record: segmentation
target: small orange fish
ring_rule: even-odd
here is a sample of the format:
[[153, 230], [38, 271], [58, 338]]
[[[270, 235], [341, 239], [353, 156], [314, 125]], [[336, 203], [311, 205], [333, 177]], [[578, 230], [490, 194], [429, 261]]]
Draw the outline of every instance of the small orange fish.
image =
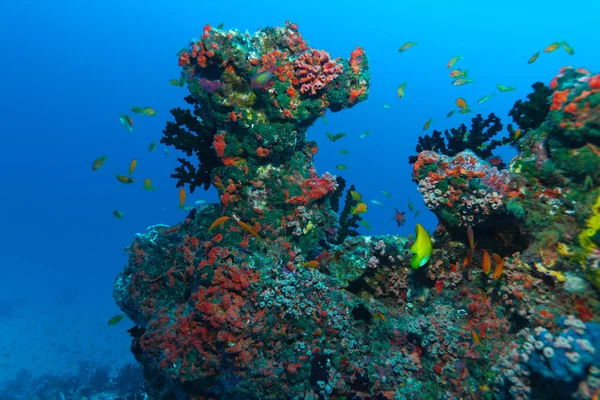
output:
[[469, 245], [472, 251], [473, 250], [474, 250], [476, 245], [474, 241], [474, 235], [473, 230], [471, 225], [468, 225], [467, 228], [467, 233]]
[[518, 128], [515, 132], [514, 134], [515, 140], [519, 138], [521, 136], [522, 132], [521, 128]]
[[137, 161], [136, 159], [132, 159], [129, 166], [129, 175], [133, 174], [133, 173], [137, 166]]
[[104, 163], [107, 158], [105, 155], [102, 155], [102, 156], [98, 158], [93, 161], [92, 170], [93, 171], [94, 171], [101, 168], [104, 164]]
[[423, 131], [426, 131], [430, 126], [430, 125], [433, 121], [432, 117], [431, 119], [430, 117], [429, 120], [425, 123], [423, 127]]
[[213, 231], [211, 230], [222, 225], [230, 219], [230, 217], [228, 216], [224, 216], [216, 219], [211, 225], [208, 230], [208, 232]]
[[306, 262], [302, 264], [301, 265], [301, 266], [309, 268], [318, 268], [320, 264], [319, 261], [315, 260], [311, 260], [311, 261]]
[[474, 330], [470, 329], [469, 329], [472, 335], [472, 337], [474, 341], [476, 344], [481, 346], [482, 344], [480, 340], [479, 336]]
[[590, 143], [587, 143], [588, 148], [595, 154], [598, 156], [600, 156], [600, 151], [597, 147]]
[[353, 215], [358, 214], [362, 214], [366, 212], [367, 210], [367, 206], [366, 204], [361, 202], [352, 210], [351, 214]]
[[461, 59], [463, 58], [459, 55], [457, 56], [456, 56], [451, 59], [450, 60], [447, 65], [447, 68], [450, 69], [455, 65], [455, 63]]
[[115, 175], [117, 180], [122, 183], [126, 184], [130, 184], [134, 183], [134, 179], [130, 177], [126, 176], [122, 176], [117, 174], [115, 170]]
[[244, 230], [254, 237], [258, 240], [262, 240], [262, 239], [254, 229], [250, 226], [238, 218], [234, 216], [234, 219], [238, 225], [239, 226]]
[[505, 260], [498, 255], [494, 253], [493, 257], [497, 264], [495, 268], [493, 277], [496, 280], [500, 278], [502, 274]]
[[463, 262], [463, 268], [464, 268], [468, 267], [471, 262], [473, 255], [473, 250], [470, 250], [466, 257], [465, 258]]
[[405, 94], [406, 81], [398, 87], [397, 94], [399, 98], [403, 98]]
[[376, 321], [380, 321], [384, 322], [386, 321], [386, 317], [383, 313], [379, 312], [375, 312], [373, 315], [373, 317]]
[[484, 249], [483, 258], [483, 270], [486, 275], [487, 275], [490, 273], [491, 269], [491, 259], [489, 253], [485, 250]]
[[468, 107], [467, 102], [462, 98], [457, 98], [455, 102], [458, 107], [462, 109], [464, 109]]
[[540, 53], [539, 51], [534, 54], [534, 55], [529, 58], [528, 63], [529, 64], [531, 64], [536, 61]]
[[455, 78], [463, 77], [467, 77], [468, 70], [463, 71], [459, 69], [453, 69], [449, 74], [450, 77]]
[[547, 46], [544, 50], [545, 53], [548, 53], [556, 51], [561, 45], [563, 43], [559, 42], [555, 42]]
[[186, 198], [186, 193], [184, 187], [181, 187], [179, 193], [179, 198], [180, 202], [179, 204], [179, 208], [183, 208]]

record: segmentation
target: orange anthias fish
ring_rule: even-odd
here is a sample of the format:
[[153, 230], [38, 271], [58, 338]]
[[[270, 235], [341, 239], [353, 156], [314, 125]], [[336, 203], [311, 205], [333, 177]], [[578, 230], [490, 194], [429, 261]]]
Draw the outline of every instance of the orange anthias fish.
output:
[[559, 42], [555, 42], [547, 46], [544, 50], [545, 53], [548, 53], [556, 51], [561, 45], [563, 43]]
[[133, 174], [133, 173], [137, 166], [137, 161], [136, 159], [132, 159], [129, 166], [129, 175]]
[[531, 64], [536, 61], [540, 53], [539, 51], [534, 54], [534, 55], [529, 58], [528, 63], [529, 64]]
[[447, 65], [447, 68], [450, 69], [455, 65], [455, 63], [461, 59], [463, 58], [459, 55], [460, 56], [456, 56], [451, 59], [450, 60]]
[[116, 171], [115, 170], [115, 175], [117, 180], [122, 183], [126, 184], [130, 184], [134, 183], [134, 179], [132, 178], [131, 177], [118, 175]]
[[491, 259], [489, 253], [485, 250], [484, 249], [483, 256], [483, 270], [486, 275], [487, 275], [490, 273], [491, 269]]
[[184, 187], [181, 187], [179, 193], [179, 198], [180, 202], [179, 204], [179, 208], [183, 208], [186, 198], [186, 193]]
[[521, 128], [518, 128], [515, 132], [514, 134], [515, 140], [519, 138], [521, 136], [522, 132]]
[[474, 250], [476, 245], [476, 244], [474, 241], [474, 235], [473, 230], [471, 225], [468, 225], [467, 228], [467, 233], [469, 245], [471, 250]]
[[211, 230], [222, 225], [230, 219], [230, 217], [228, 216], [224, 216], [216, 219], [211, 225], [208, 230], [208, 232], [213, 231]]
[[101, 168], [104, 164], [104, 163], [107, 158], [107, 156], [103, 155], [102, 156], [94, 160], [92, 166], [92, 171], [94, 171]]
[[244, 230], [254, 237], [258, 240], [262, 240], [262, 239], [254, 229], [249, 225], [242, 221], [237, 217], [234, 216], [234, 219], [238, 225], [239, 226]]
[[471, 333], [473, 339], [476, 344], [481, 346], [482, 344], [480, 340], [479, 336], [474, 330], [470, 329], [469, 329]]
[[457, 98], [455, 102], [458, 107], [462, 109], [464, 109], [468, 107], [467, 102], [462, 98]]
[[361, 202], [352, 210], [351, 215], [360, 214], [362, 214], [366, 212], [367, 210], [367, 205], [363, 202]]
[[430, 125], [433, 121], [432, 117], [431, 119], [430, 117], [429, 120], [425, 123], [423, 127], [423, 131], [427, 130], [430, 126]]
[[497, 264], [495, 268], [493, 277], [496, 280], [500, 278], [502, 274], [505, 261], [505, 259], [501, 258], [498, 254], [494, 253], [493, 256], [494, 260]]
[[309, 268], [318, 268], [320, 264], [319, 261], [315, 260], [311, 260], [311, 261], [306, 262], [302, 264], [301, 265], [301, 266]]

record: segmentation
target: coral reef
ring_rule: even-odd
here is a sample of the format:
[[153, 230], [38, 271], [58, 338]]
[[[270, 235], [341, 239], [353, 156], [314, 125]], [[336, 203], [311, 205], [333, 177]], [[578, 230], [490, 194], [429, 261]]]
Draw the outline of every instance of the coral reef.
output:
[[[426, 203], [441, 221], [432, 236], [432, 251], [427, 265], [411, 269], [411, 239], [397, 236], [355, 236], [356, 213], [350, 187], [339, 219], [339, 202], [346, 182], [329, 174], [318, 175], [312, 161], [318, 145], [305, 139], [306, 129], [327, 110], [338, 111], [355, 105], [368, 96], [367, 58], [361, 47], [353, 51], [349, 60], [333, 58], [327, 52], [310, 48], [290, 21], [283, 26], [261, 30], [253, 36], [207, 27], [180, 55], [179, 62], [192, 96], [193, 111], [174, 110], [175, 123], [167, 126], [164, 141], [198, 160], [181, 159], [177, 185], [216, 186], [220, 202], [192, 209], [185, 220], [172, 226], [156, 225], [139, 234], [128, 249], [129, 261], [115, 281], [113, 295], [120, 308], [133, 320], [131, 351], [144, 368], [148, 395], [154, 399], [275, 399], [540, 398], [548, 387], [560, 394], [589, 400], [598, 395], [600, 301], [592, 292], [600, 257], [597, 244], [598, 194], [596, 179], [582, 179], [560, 165], [561, 149], [578, 150], [570, 156], [583, 158], [581, 145], [593, 151], [599, 112], [594, 92], [575, 102], [586, 91], [593, 91], [597, 77], [566, 68], [552, 85], [554, 102], [548, 118], [521, 138], [492, 139], [502, 127], [496, 116], [474, 118], [470, 132], [464, 125], [448, 133], [420, 139], [421, 152], [413, 159], [413, 178]], [[519, 152], [507, 170], [486, 161], [496, 145], [514, 141]], [[518, 111], [523, 125], [535, 108], [531, 97]], [[435, 143], [437, 153], [423, 146]]]
[[492, 157], [493, 150], [499, 146], [508, 142], [509, 137], [502, 140], [492, 139], [503, 129], [503, 125], [498, 117], [492, 113], [484, 119], [481, 114], [477, 114], [471, 121], [471, 128], [468, 130], [466, 125], [462, 124], [457, 128], [451, 128], [450, 131], [445, 130], [442, 137], [442, 132], [434, 130], [431, 136], [425, 135], [418, 138], [418, 143], [416, 147], [417, 155], [413, 155], [409, 156], [409, 163], [413, 164], [417, 161], [418, 153], [427, 150], [450, 156], [454, 156], [463, 151], [470, 150], [483, 160]]
[[538, 128], [546, 119], [550, 110], [550, 101], [549, 99], [552, 94], [552, 90], [542, 82], [537, 82], [532, 85], [534, 91], [527, 95], [527, 100], [517, 100], [513, 106], [509, 113], [515, 123], [521, 130], [526, 132], [530, 130]]

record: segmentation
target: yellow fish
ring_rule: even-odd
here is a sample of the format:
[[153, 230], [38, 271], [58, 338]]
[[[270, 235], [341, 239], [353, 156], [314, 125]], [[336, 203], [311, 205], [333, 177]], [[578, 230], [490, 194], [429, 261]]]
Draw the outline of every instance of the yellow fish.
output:
[[116, 325], [117, 324], [124, 319], [125, 315], [123, 314], [119, 314], [110, 318], [107, 324], [107, 325], [112, 326]]
[[143, 114], [147, 116], [156, 116], [157, 114], [157, 113], [153, 108], [149, 107], [144, 107], [143, 110]]
[[117, 180], [122, 183], [127, 184], [131, 184], [135, 182], [133, 178], [126, 176], [118, 175], [116, 171], [115, 170], [115, 175]]
[[565, 42], [564, 41], [562, 42], [564, 50], [570, 55], [574, 55], [574, 49], [569, 45]]
[[146, 178], [143, 183], [143, 188], [146, 190], [155, 190], [156, 188], [156, 187], [152, 185], [152, 182], [150, 178]]
[[107, 156], [103, 155], [102, 156], [94, 160], [92, 166], [92, 171], [94, 171], [101, 168], [107, 158]]
[[352, 210], [351, 214], [353, 215], [358, 214], [362, 214], [366, 212], [368, 207], [367, 206], [366, 204], [361, 202]]
[[184, 187], [181, 187], [179, 193], [179, 200], [180, 198], [179, 208], [183, 208], [186, 198], [186, 193]]
[[400, 53], [401, 53], [407, 50], [412, 47], [416, 46], [419, 43], [415, 42], [407, 42], [401, 46], [398, 51]]
[[416, 223], [416, 237], [415, 241], [411, 247], [411, 251], [414, 255], [411, 261], [411, 265], [413, 269], [417, 269], [422, 266], [426, 264], [429, 260], [432, 253], [432, 243], [429, 235], [422, 225]]
[[352, 190], [353, 191], [350, 191], [351, 196], [358, 202], [360, 202], [362, 201], [362, 197], [361, 194], [356, 191]]
[[548, 53], [556, 51], [560, 46], [561, 46], [562, 42], [554, 42], [546, 47], [544, 50], [545, 53]]
[[529, 64], [531, 64], [536, 61], [539, 56], [540, 52], [539, 51], [537, 52], [529, 58], [528, 63]]
[[468, 70], [463, 71], [459, 69], [453, 69], [449, 74], [450, 77], [454, 78], [467, 77], [468, 71]]
[[450, 60], [447, 65], [447, 68], [450, 69], [454, 66], [456, 62], [462, 59], [462, 56], [458, 55], [459, 56], [456, 56], [451, 59]]
[[423, 127], [423, 131], [427, 131], [425, 130], [429, 129], [430, 125], [433, 121], [432, 117], [431, 119], [430, 117], [429, 120], [425, 123]]
[[403, 98], [405, 94], [405, 90], [406, 82], [403, 82], [398, 88], [397, 93], [399, 98]]
[[131, 160], [129, 168], [129, 175], [133, 174], [133, 173], [137, 166], [137, 161], [138, 160], [134, 159], [132, 160]]
[[455, 102], [458, 107], [462, 109], [464, 109], [468, 107], [466, 100], [462, 98], [457, 98]]

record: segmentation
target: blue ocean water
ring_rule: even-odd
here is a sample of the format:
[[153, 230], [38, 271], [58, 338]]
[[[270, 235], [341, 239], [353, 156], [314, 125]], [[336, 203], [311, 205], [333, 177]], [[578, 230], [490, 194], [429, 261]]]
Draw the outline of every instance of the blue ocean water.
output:
[[[161, 145], [151, 154], [147, 149], [151, 141], [159, 142], [169, 109], [181, 104], [186, 91], [169, 85], [168, 80], [179, 76], [176, 53], [208, 23], [251, 32], [292, 19], [312, 47], [326, 49], [333, 57], [347, 57], [358, 44], [367, 51], [372, 75], [369, 99], [350, 110], [328, 115], [309, 130], [308, 137], [318, 141], [317, 170], [337, 173], [335, 166], [344, 163], [349, 168], [341, 174], [369, 200], [380, 200], [385, 207], [371, 206], [365, 218], [374, 229], [360, 228], [364, 234], [408, 234], [414, 230], [415, 219], [409, 216], [405, 227], [396, 227], [393, 206], [406, 212], [409, 198], [421, 212], [418, 221], [433, 230], [436, 218], [426, 210], [410, 177], [411, 167], [407, 161], [428, 118], [434, 118], [429, 131], [448, 129], [470, 121], [473, 115], [445, 117], [460, 96], [472, 103], [493, 91], [497, 82], [517, 87], [517, 91], [500, 94], [485, 104], [473, 108], [476, 113], [495, 113], [508, 123], [507, 113], [517, 99], [524, 98], [536, 80], [548, 83], [564, 64], [593, 68], [599, 66], [598, 34], [585, 19], [600, 13], [600, 3], [576, 9], [558, 1], [450, 2], [407, 3], [394, 1], [304, 3], [232, 1], [212, 4], [188, 1], [156, 2], [77, 1], [67, 0], [60, 2], [38, 1], [3, 2], [0, 6], [0, 46], [2, 146], [0, 173], [2, 179], [0, 249], [0, 382], [25, 367], [37, 374], [63, 372], [82, 359], [106, 361], [116, 366], [131, 360], [125, 323], [109, 328], [105, 322], [118, 311], [111, 297], [112, 282], [126, 261], [123, 251], [135, 234], [156, 223], [174, 224], [186, 216], [178, 207], [178, 191], [169, 175], [177, 163], [174, 149], [168, 158]], [[453, 88], [446, 65], [450, 57], [462, 55], [457, 67], [468, 68], [477, 83]], [[155, 107], [158, 116], [137, 118], [132, 134], [119, 125], [119, 116], [135, 105]], [[534, 64], [527, 65], [529, 57], [552, 42], [565, 39], [576, 49], [573, 57], [562, 51], [542, 55]], [[113, 178], [115, 170], [125, 173], [132, 158], [138, 159], [135, 185], [122, 185]], [[188, 200], [216, 201], [215, 191], [197, 190]], [[325, 139], [324, 131], [349, 133], [347, 137], [334, 144]], [[103, 169], [91, 172], [91, 162], [104, 153], [109, 157]], [[407, 41], [417, 41], [419, 45], [400, 55], [397, 48]], [[141, 181], [151, 177], [157, 191], [143, 191]], [[400, 100], [395, 93], [399, 84], [407, 81], [406, 96]], [[124, 221], [112, 217], [114, 208], [124, 212]], [[383, 189], [393, 194], [392, 202], [380, 194]], [[368, 138], [358, 139], [363, 131], [373, 131]], [[342, 147], [351, 151], [345, 156], [337, 153]], [[511, 156], [506, 148], [499, 154]]]

